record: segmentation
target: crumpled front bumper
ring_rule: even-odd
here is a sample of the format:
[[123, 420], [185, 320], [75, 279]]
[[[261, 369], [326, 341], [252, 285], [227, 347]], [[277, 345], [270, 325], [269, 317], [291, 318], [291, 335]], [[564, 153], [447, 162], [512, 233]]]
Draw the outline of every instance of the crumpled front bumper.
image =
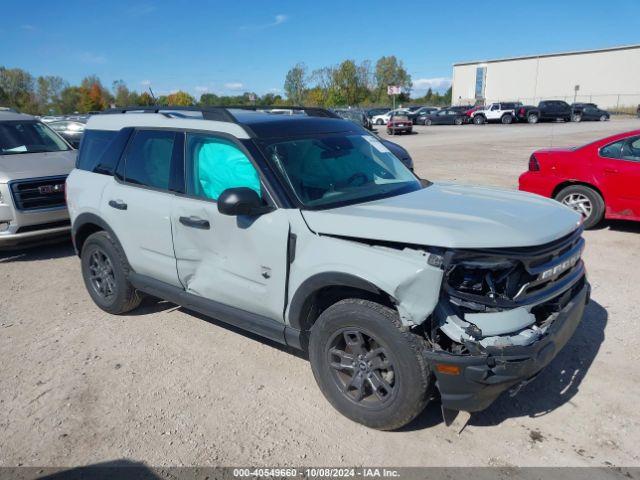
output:
[[[436, 377], [436, 384], [440, 392], [443, 408], [451, 410], [478, 411], [485, 409], [504, 391], [530, 379], [551, 362], [573, 334], [582, 317], [590, 296], [590, 285], [586, 284], [560, 312], [543, 337], [535, 343], [525, 346], [512, 346], [501, 348], [487, 346], [485, 355], [457, 355], [441, 351], [427, 351], [423, 354], [432, 367]], [[450, 372], [458, 370], [459, 374], [443, 373], [436, 368], [439, 364], [458, 368], [441, 369]]]

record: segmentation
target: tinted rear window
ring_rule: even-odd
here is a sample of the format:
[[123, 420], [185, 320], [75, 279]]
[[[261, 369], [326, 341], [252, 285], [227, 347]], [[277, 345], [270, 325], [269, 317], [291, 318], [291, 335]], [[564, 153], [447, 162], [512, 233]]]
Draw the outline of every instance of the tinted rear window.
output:
[[117, 131], [89, 130], [85, 130], [79, 151], [76, 168], [89, 171], [95, 171], [103, 155], [112, 141], [118, 133]]

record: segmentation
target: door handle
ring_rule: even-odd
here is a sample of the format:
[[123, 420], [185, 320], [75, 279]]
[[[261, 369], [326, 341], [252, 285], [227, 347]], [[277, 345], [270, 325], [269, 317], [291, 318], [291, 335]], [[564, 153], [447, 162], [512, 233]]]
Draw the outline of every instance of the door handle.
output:
[[605, 167], [603, 170], [605, 174], [616, 174], [620, 172], [617, 169], [608, 167]]
[[210, 229], [210, 224], [208, 220], [202, 219], [198, 217], [190, 216], [192, 217], [188, 217], [180, 216], [179, 219], [180, 223], [188, 227], [202, 229], [206, 230]]
[[113, 208], [120, 210], [127, 210], [127, 204], [121, 200], [110, 200], [107, 204]]

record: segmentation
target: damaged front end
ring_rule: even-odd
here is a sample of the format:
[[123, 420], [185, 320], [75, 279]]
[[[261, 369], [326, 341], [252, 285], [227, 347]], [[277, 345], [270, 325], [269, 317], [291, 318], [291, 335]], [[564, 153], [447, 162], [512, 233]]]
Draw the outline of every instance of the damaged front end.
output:
[[431, 317], [424, 325], [425, 336], [432, 347], [425, 354], [433, 368], [442, 399], [443, 409], [474, 411], [485, 409], [503, 391], [529, 380], [551, 361], [572, 335], [580, 320], [589, 297], [589, 289], [581, 256], [584, 245], [580, 228], [569, 235], [544, 246], [520, 248], [448, 251], [442, 255], [443, 285], [441, 297]]

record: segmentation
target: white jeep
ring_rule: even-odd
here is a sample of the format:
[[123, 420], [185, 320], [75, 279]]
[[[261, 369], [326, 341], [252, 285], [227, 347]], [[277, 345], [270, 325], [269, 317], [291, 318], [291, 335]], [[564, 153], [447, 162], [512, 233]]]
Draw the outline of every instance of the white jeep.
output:
[[519, 104], [512, 102], [507, 103], [501, 102], [503, 103], [492, 103], [482, 109], [478, 109], [471, 114], [471, 120], [474, 124], [479, 125], [491, 122], [499, 122], [503, 124], [512, 124], [516, 118], [516, 110]]

